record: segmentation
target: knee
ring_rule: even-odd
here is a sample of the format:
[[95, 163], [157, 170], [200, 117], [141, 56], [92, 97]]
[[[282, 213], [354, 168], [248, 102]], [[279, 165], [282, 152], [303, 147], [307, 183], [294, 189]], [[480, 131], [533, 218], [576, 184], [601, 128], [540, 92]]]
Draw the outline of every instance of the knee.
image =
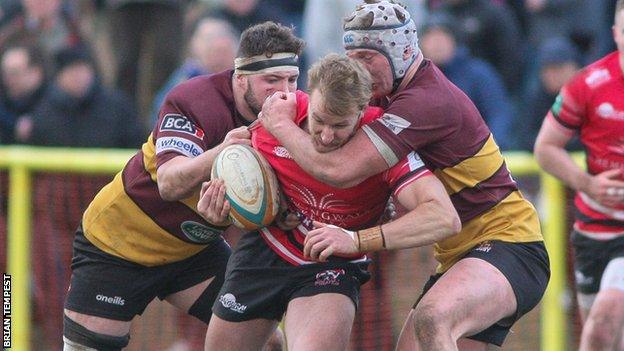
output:
[[422, 341], [436, 337], [439, 333], [450, 332], [447, 315], [442, 309], [432, 304], [419, 304], [416, 308], [412, 317], [417, 338]]
[[282, 331], [278, 326], [274, 332], [265, 345], [262, 350], [263, 351], [281, 351], [285, 348], [283, 348], [284, 342], [284, 336]]
[[116, 336], [106, 335], [90, 331], [81, 325], [77, 323], [68, 317], [64, 315], [63, 328], [63, 336], [64, 346], [63, 351], [94, 351], [98, 350], [115, 351], [119, 351], [128, 345], [130, 337], [129, 334], [122, 336]]

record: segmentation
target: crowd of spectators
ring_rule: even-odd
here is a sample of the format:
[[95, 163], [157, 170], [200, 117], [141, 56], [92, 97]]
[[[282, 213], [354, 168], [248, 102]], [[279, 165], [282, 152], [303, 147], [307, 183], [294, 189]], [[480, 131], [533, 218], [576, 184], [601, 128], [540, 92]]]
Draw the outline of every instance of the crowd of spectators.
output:
[[[179, 82], [203, 74], [208, 74], [232, 67], [239, 33], [251, 24], [269, 20], [292, 25], [307, 42], [299, 84], [305, 89], [305, 70], [312, 62], [330, 52], [343, 52], [341, 38], [341, 20], [360, 0], [91, 0], [2, 0], [0, 4], [0, 144], [20, 143], [51, 146], [102, 147], [139, 147], [155, 121], [160, 103], [168, 91]], [[537, 132], [560, 87], [580, 68], [614, 49], [611, 30], [615, 0], [400, 0], [407, 6], [418, 24], [421, 49], [444, 73], [474, 101], [503, 150], [531, 150]]]

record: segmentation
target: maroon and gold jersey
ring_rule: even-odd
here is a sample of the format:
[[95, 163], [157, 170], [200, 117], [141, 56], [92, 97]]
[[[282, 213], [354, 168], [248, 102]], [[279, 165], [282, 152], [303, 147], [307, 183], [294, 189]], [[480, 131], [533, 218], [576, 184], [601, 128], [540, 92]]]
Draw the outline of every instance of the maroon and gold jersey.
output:
[[[572, 134], [577, 132], [586, 151], [587, 171], [593, 175], [612, 169], [624, 170], [624, 77], [620, 65], [618, 52], [614, 52], [585, 68], [569, 81], [562, 89], [546, 118], [560, 126], [562, 131]], [[574, 199], [577, 211], [575, 229], [596, 239], [611, 239], [616, 236], [624, 235], [624, 205], [609, 207], [601, 204], [579, 191]]]
[[[354, 187], [343, 189], [332, 187], [315, 179], [298, 166], [289, 153], [275, 138], [259, 125], [252, 129], [252, 143], [265, 157], [274, 170], [284, 194], [290, 202], [290, 209], [301, 215], [302, 223], [296, 228], [290, 231], [284, 231], [276, 227], [270, 226], [261, 229], [261, 234], [269, 246], [285, 260], [295, 265], [316, 263], [303, 256], [303, 242], [307, 233], [312, 227], [312, 221], [317, 221], [353, 230], [367, 228], [377, 223], [382, 215], [391, 193], [398, 194], [406, 185], [423, 176], [431, 175], [417, 155], [413, 152], [392, 168], [380, 174], [371, 177]], [[295, 122], [302, 127], [307, 119], [308, 97], [305, 93], [297, 91], [297, 115]], [[371, 107], [366, 110], [359, 123], [364, 124], [380, 117], [383, 112], [380, 108]], [[363, 259], [363, 254], [345, 258], [352, 260]]]
[[530, 203], [523, 198], [507, 167], [493, 136], [475, 106], [465, 94], [448, 80], [430, 61], [425, 60], [406, 87], [389, 98], [374, 102], [386, 110], [383, 117], [362, 128], [390, 166], [413, 150], [417, 151], [426, 165], [443, 183], [462, 221], [463, 229], [459, 234], [435, 244], [436, 256], [440, 263], [439, 271], [444, 271], [476, 244], [485, 240], [499, 240], [511, 242], [527, 242], [543, 240], [536, 211]]
[[168, 95], [161, 109], [158, 122], [140, 151], [130, 159], [122, 171], [115, 176], [114, 180], [102, 189], [89, 206], [83, 217], [83, 226], [86, 238], [103, 251], [129, 261], [148, 266], [161, 265], [181, 260], [198, 253], [219, 230], [204, 220], [197, 212], [198, 193], [192, 197], [178, 201], [164, 201], [159, 194], [156, 173], [158, 166], [179, 155], [193, 158], [221, 143], [228, 131], [248, 123], [236, 112], [231, 83], [232, 71], [227, 71], [210, 76], [200, 76], [175, 87]]

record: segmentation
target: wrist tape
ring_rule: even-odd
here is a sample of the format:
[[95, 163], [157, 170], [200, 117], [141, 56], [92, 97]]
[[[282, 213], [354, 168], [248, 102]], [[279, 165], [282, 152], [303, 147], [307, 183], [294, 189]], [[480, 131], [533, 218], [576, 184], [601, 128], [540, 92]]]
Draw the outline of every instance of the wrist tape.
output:
[[356, 241], [358, 248], [359, 252], [378, 251], [386, 248], [385, 236], [384, 235], [381, 226], [377, 226], [375, 227], [366, 229], [358, 231], [356, 233], [357, 240]]

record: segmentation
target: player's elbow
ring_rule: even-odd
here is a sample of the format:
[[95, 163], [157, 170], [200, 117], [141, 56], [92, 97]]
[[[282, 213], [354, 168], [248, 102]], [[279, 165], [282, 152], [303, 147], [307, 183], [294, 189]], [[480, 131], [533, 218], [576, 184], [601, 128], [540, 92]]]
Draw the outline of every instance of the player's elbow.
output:
[[158, 178], [158, 190], [161, 198], [166, 201], [177, 201], [188, 197], [191, 195], [189, 190], [182, 186], [172, 181], [166, 177], [162, 177], [165, 179]]
[[454, 213], [454, 215], [449, 217], [448, 230], [449, 228], [449, 236], [455, 235], [459, 233], [462, 229], [462, 226], [461, 221], [457, 213]]
[[440, 225], [439, 227], [441, 230], [440, 237], [438, 240], [442, 239], [458, 234], [462, 228], [461, 221], [454, 207], [449, 204], [450, 206], [441, 205], [438, 213], [438, 217]]
[[158, 187], [159, 193], [161, 198], [166, 201], [175, 201], [180, 199], [180, 198], [179, 194], [177, 194], [174, 187], [165, 182], [159, 182]]

